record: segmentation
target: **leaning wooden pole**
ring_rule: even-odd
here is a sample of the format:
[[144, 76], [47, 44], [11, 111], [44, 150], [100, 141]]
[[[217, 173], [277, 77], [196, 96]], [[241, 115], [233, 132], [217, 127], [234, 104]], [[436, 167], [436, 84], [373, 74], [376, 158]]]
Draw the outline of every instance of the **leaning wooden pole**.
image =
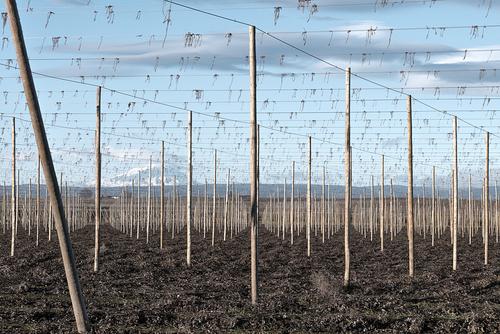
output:
[[489, 223], [489, 190], [489, 143], [490, 139], [489, 132], [486, 132], [485, 137], [485, 146], [486, 151], [485, 166], [485, 190], [484, 209], [485, 213], [484, 218], [484, 264], [488, 266], [488, 255]]
[[457, 118], [455, 115], [453, 118], [453, 164], [454, 168], [453, 179], [453, 215], [452, 228], [453, 248], [452, 265], [454, 272], [457, 268], [457, 237], [458, 215], [458, 165], [457, 142]]
[[101, 138], [100, 140], [101, 132], [101, 86], [97, 87], [96, 102], [96, 122], [95, 143], [96, 165], [96, 174], [95, 197], [95, 234], [94, 257], [94, 272], [97, 272], [99, 267], [99, 240], [100, 238], [99, 233], [101, 217], [101, 150], [100, 152], [101, 144]]
[[256, 60], [255, 37], [255, 26], [249, 26], [249, 58], [250, 80], [250, 220], [251, 258], [251, 300], [254, 305], [257, 303], [258, 293], [257, 289], [258, 283], [258, 278], [257, 274], [258, 266], [258, 226], [257, 181], [257, 124], [256, 101]]
[[350, 187], [352, 182], [351, 177], [351, 159], [350, 157], [351, 153], [350, 132], [351, 128], [350, 123], [350, 102], [351, 94], [350, 90], [351, 84], [351, 69], [347, 67], [346, 76], [346, 88], [345, 97], [346, 101], [345, 120], [345, 154], [344, 158], [345, 166], [345, 181], [344, 204], [344, 267], [344, 281], [343, 283], [344, 287], [348, 287], [350, 283], [350, 260], [349, 237], [349, 230], [351, 222], [351, 191]]
[[188, 116], [188, 158], [187, 181], [186, 218], [186, 255], [187, 266], [191, 266], [191, 233], [192, 207], [192, 111], [189, 111]]
[[408, 153], [408, 190], [407, 197], [407, 225], [408, 247], [408, 252], [409, 276], [412, 277], [414, 276], [414, 215], [413, 211], [414, 207], [413, 202], [413, 159], [412, 126], [412, 100], [411, 96], [408, 96], [407, 101], [407, 109]]
[[78, 332], [83, 333], [89, 331], [89, 323], [84, 300], [79, 281], [66, 219], [63, 205], [50, 150], [45, 130], [27, 53], [21, 26], [17, 5], [15, 0], [6, 0], [7, 10], [14, 42], [16, 50], [17, 60], [29, 110], [35, 137], [43, 168], [48, 191], [58, 236], [59, 243], [64, 266], [71, 300], [76, 321]]

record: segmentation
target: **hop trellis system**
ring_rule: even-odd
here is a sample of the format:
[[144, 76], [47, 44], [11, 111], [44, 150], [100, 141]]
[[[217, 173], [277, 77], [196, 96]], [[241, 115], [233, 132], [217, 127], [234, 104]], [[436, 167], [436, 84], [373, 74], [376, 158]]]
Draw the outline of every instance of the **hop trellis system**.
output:
[[[12, 155], [4, 160], [5, 177], [10, 164], [10, 188], [4, 180], [1, 209], [3, 233], [10, 232], [10, 256], [15, 257], [19, 227], [36, 236], [36, 248], [44, 237], [52, 241], [55, 228], [58, 236], [78, 331], [85, 332], [90, 328], [69, 236], [87, 225], [95, 225], [94, 271], [99, 274], [100, 225], [108, 224], [133, 239], [159, 239], [159, 247], [168, 251], [168, 243], [180, 233], [186, 233], [186, 264], [191, 266], [191, 234], [200, 233], [210, 248], [241, 233], [250, 233], [250, 303], [259, 303], [258, 229], [262, 227], [293, 245], [296, 238], [307, 238], [304, 256], [310, 257], [316, 243], [323, 243], [337, 233], [343, 233], [344, 265], [343, 284], [350, 287], [350, 239], [355, 234], [380, 245], [380, 251], [399, 234], [406, 232], [408, 245], [408, 277], [418, 276], [419, 268], [415, 266], [414, 235], [426, 237], [431, 246], [446, 234], [450, 234], [452, 258], [450, 270], [460, 270], [460, 243], [472, 243], [475, 236], [481, 236], [485, 265], [489, 264], [490, 243], [498, 244], [500, 221], [496, 174], [490, 173], [491, 147], [498, 151], [497, 103], [500, 86], [496, 84], [495, 61], [484, 67], [448, 69], [422, 69], [416, 65], [427, 64], [441, 53], [455, 54], [465, 62], [474, 54], [497, 56], [498, 49], [416, 50], [391, 50], [395, 37], [408, 31], [425, 35], [425, 39], [444, 38], [450, 32], [465, 33], [472, 40], [479, 40], [500, 25], [349, 29], [269, 33], [253, 25], [167, 0], [162, 8], [164, 35], [138, 36], [150, 47], [164, 47], [171, 37], [186, 53], [178, 57], [146, 56], [148, 74], [120, 74], [120, 69], [134, 61], [126, 57], [28, 57], [15, 0], [7, 0], [7, 12], [2, 14], [3, 33], [9, 20], [17, 59], [3, 58], [1, 64], [9, 74], [3, 80], [22, 80], [23, 90], [3, 92], [3, 102], [12, 112], [2, 112], [2, 150]], [[306, 50], [311, 45], [335, 46], [346, 44], [362, 33], [365, 47], [372, 45], [377, 36], [385, 40], [385, 49], [378, 47], [369, 52], [356, 53], [332, 50], [346, 59], [370, 66], [399, 58], [403, 70], [362, 70], [353, 72]], [[172, 6], [248, 26], [250, 31], [215, 34], [186, 33], [177, 36], [168, 30], [172, 25]], [[442, 78], [450, 74], [473, 74], [481, 84], [420, 85], [412, 83], [412, 77]], [[70, 64], [79, 74], [55, 75], [30, 70], [30, 63], [50, 61]], [[78, 51], [85, 49], [84, 36], [53, 36], [47, 49], [42, 39], [41, 53], [54, 52], [72, 42]], [[322, 71], [293, 71], [288, 67], [301, 57], [322, 63]], [[399, 75], [401, 87], [388, 86], [368, 77], [372, 74]], [[298, 1], [297, 9], [306, 14], [308, 22], [321, 8], [311, 1]], [[36, 90], [33, 77], [65, 84], [61, 89]], [[121, 14], [113, 4], [102, 9], [107, 24], [115, 24]], [[113, 198], [105, 200], [106, 210], [101, 206], [103, 171], [107, 186], [115, 186]], [[282, 47], [278, 58], [260, 52], [268, 42]], [[134, 80], [146, 88], [114, 89], [124, 80]], [[278, 25], [286, 6], [273, 7], [273, 25]], [[248, 54], [224, 53], [224, 49], [239, 48], [248, 41]], [[58, 14], [56, 10], [47, 12], [43, 29], [48, 29]], [[223, 52], [206, 52], [205, 45], [216, 42]], [[236, 60], [248, 73], [226, 66], [226, 62]], [[472, 187], [473, 172], [482, 169], [478, 187]], [[133, 17], [140, 22], [149, 10], [138, 10]], [[99, 36], [98, 50], [109, 41], [108, 36]], [[76, 184], [94, 184], [95, 191], [79, 188]], [[68, 172], [57, 179], [54, 165]], [[454, 109], [440, 107], [445, 101], [457, 104]], [[282, 182], [282, 186], [274, 190], [260, 188]], [[40, 108], [39, 98], [50, 106], [46, 111]], [[227, 173], [224, 186], [218, 184], [221, 174]], [[88, 64], [94, 64], [95, 73], [85, 72]], [[389, 1], [375, 2], [381, 8], [391, 5]], [[353, 189], [353, 181], [365, 186], [362, 190]], [[194, 79], [204, 83], [201, 87], [191, 87]], [[289, 36], [296, 36], [297, 45], [286, 41]], [[100, 14], [96, 9], [91, 21], [95, 22]], [[96, 108], [95, 120], [87, 111]], [[30, 120], [20, 112], [29, 110]], [[87, 172], [95, 167], [95, 178]], [[2, 48], [10, 42], [5, 35]], [[163, 70], [177, 68], [176, 74]], [[29, 188], [21, 187], [29, 178]], [[95, 193], [94, 203], [87, 197]], [[161, 90], [153, 85], [162, 82]]]

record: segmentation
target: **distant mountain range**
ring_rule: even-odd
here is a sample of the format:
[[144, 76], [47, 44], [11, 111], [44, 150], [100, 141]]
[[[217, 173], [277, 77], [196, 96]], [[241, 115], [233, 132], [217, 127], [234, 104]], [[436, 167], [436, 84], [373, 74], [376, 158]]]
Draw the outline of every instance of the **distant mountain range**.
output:
[[[126, 173], [107, 178], [103, 177], [101, 190], [102, 196], [113, 197], [119, 196], [125, 188], [128, 192], [134, 179], [134, 193], [137, 194], [138, 179], [140, 175], [141, 196], [146, 196], [148, 192], [149, 176], [149, 167], [129, 169]], [[186, 193], [186, 174], [181, 165], [170, 162], [166, 165], [165, 184], [165, 194], [171, 194], [173, 190], [174, 175], [176, 179], [177, 191], [183, 197]], [[268, 197], [274, 195], [283, 196], [283, 184], [274, 183], [270, 184], [262, 183], [260, 187], [261, 197]], [[153, 194], [160, 196], [161, 167], [153, 166], [151, 170], [151, 181]], [[68, 190], [71, 193], [77, 193], [82, 196], [93, 197], [95, 185], [91, 184], [87, 186], [70, 186]], [[425, 182], [419, 181], [418, 184], [426, 184], [425, 190], [415, 182], [414, 191], [414, 197], [431, 196], [430, 179], [426, 179]], [[401, 183], [394, 186], [394, 196], [401, 198], [407, 196], [407, 185], [402, 185], [406, 180], [402, 177], [393, 179], [394, 183]], [[364, 195], [369, 197], [371, 190], [369, 186], [353, 186], [352, 194], [354, 199]], [[442, 186], [437, 188], [440, 197], [449, 197], [450, 187], [443, 188], [442, 184], [449, 184], [449, 180], [443, 177], [436, 180], [436, 184]], [[217, 196], [224, 196], [226, 189], [226, 173], [221, 171], [219, 175], [220, 182], [217, 186]], [[330, 185], [330, 192], [332, 197], [339, 198], [344, 198], [344, 185]], [[234, 191], [245, 196], [249, 196], [249, 184], [234, 183]], [[303, 183], [295, 183], [295, 193], [296, 197], [305, 196], [307, 192], [307, 185]], [[203, 195], [205, 190], [205, 184], [193, 182], [193, 196]], [[462, 198], [468, 198], [468, 185], [462, 182], [459, 186], [459, 193]], [[312, 184], [312, 192], [314, 196], [321, 196], [322, 188], [321, 184]], [[477, 187], [477, 184], [473, 184], [472, 193], [475, 199], [481, 198], [481, 188]], [[21, 196], [28, 192], [29, 185], [23, 184], [19, 187]], [[390, 196], [390, 188], [388, 178], [384, 190], [386, 198]], [[495, 197], [495, 188], [493, 180], [490, 186], [491, 199]], [[374, 193], [377, 198], [381, 187], [374, 185]], [[213, 185], [209, 182], [208, 187], [209, 197], [213, 192]], [[286, 191], [288, 197], [291, 193], [291, 186], [288, 182]], [[36, 195], [36, 185], [32, 183], [32, 195]], [[45, 186], [41, 186], [41, 195], [45, 197]], [[11, 188], [8, 184], [5, 190], [10, 195]], [[0, 194], [3, 194], [3, 188], [0, 184]], [[498, 170], [495, 171], [498, 176]]]
[[[101, 185], [104, 187], [117, 187], [128, 185], [130, 186], [133, 179], [136, 187], [140, 176], [140, 183], [147, 186], [149, 183], [149, 167], [143, 167], [141, 168], [135, 168], [131, 169], [125, 173], [109, 178], [103, 178]], [[187, 180], [186, 174], [183, 169], [178, 166], [168, 164], [168, 173], [165, 173], [165, 184], [174, 184], [174, 175], [176, 179], [176, 184], [185, 184]], [[159, 186], [161, 182], [161, 166], [153, 166], [151, 169], [151, 184], [154, 186]]]
[[[260, 193], [261, 197], [266, 198], [272, 196], [283, 196], [283, 184], [260, 184]], [[112, 186], [102, 186], [101, 191], [103, 197], [119, 197], [124, 190], [130, 192], [130, 185], [126, 185], [122, 187]], [[68, 193], [72, 194], [76, 193], [84, 197], [94, 197], [94, 186], [82, 187], [74, 187], [72, 186], [68, 188]], [[354, 199], [357, 199], [364, 195], [369, 199], [371, 190], [370, 187], [353, 187], [352, 194]], [[344, 198], [344, 186], [334, 185], [330, 185], [330, 197], [340, 198]], [[234, 191], [244, 196], [249, 196], [249, 184], [234, 184]], [[295, 197], [304, 197], [307, 193], [307, 185], [303, 184], [295, 184]], [[407, 191], [406, 186], [394, 185], [394, 195], [399, 198], [406, 197]], [[205, 189], [205, 184], [193, 184], [193, 196], [203, 196]], [[311, 187], [313, 196], [319, 197], [322, 193], [322, 185], [315, 184]], [[226, 184], [217, 184], [217, 196], [224, 196], [226, 191]], [[186, 196], [186, 185], [178, 183], [176, 189], [180, 196]], [[140, 192], [141, 196], [147, 196], [148, 190], [146, 180], [142, 180]], [[21, 197], [28, 193], [29, 189], [29, 185], [23, 184], [19, 186], [19, 192]], [[423, 187], [414, 187], [414, 197], [422, 197], [424, 193]], [[439, 189], [438, 191], [440, 198], [445, 198], [449, 197], [449, 189]], [[481, 196], [481, 189], [477, 188], [472, 189], [473, 198], [478, 200]], [[468, 188], [461, 187], [459, 190], [461, 198], [468, 198]], [[160, 185], [153, 185], [152, 192], [155, 196], [159, 196], [160, 190]], [[173, 186], [165, 185], [165, 193], [168, 197], [173, 191]], [[385, 196], [390, 197], [390, 188], [387, 184], [384, 188]], [[213, 185], [208, 183], [208, 196], [213, 195]], [[380, 186], [374, 186], [374, 195], [377, 197], [380, 191]], [[291, 185], [287, 184], [286, 192], [287, 196], [291, 196]], [[45, 197], [46, 189], [45, 185], [41, 185], [41, 196]], [[493, 186], [490, 189], [491, 198], [495, 198], [495, 190]], [[430, 197], [431, 193], [429, 188], [425, 188], [425, 197]], [[6, 195], [10, 195], [11, 189], [10, 185], [5, 188]], [[32, 185], [32, 196], [36, 196], [36, 186]], [[4, 193], [3, 185], [0, 189], [0, 197]], [[134, 194], [137, 194], [137, 183], [134, 189]], [[67, 189], [64, 189], [63, 195]]]

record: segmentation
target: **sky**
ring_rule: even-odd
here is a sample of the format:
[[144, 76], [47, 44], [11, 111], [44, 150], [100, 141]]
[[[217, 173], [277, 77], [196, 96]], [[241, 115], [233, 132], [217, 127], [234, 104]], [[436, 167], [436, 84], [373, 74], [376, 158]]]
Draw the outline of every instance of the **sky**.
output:
[[[292, 161], [296, 161], [296, 182], [304, 182], [307, 174], [307, 137], [312, 136], [313, 183], [321, 183], [324, 168], [328, 184], [343, 184], [343, 169], [345, 93], [345, 69], [351, 66], [351, 113], [353, 160], [353, 182], [355, 186], [369, 185], [372, 176], [379, 183], [383, 154], [386, 183], [405, 184], [407, 165], [406, 93], [413, 96], [414, 173], [416, 185], [429, 185], [433, 165], [441, 188], [448, 188], [452, 162], [452, 114], [458, 117], [459, 176], [462, 187], [471, 175], [474, 186], [481, 184], [485, 166], [485, 130], [490, 132], [490, 161], [493, 186], [499, 176], [500, 150], [499, 88], [497, 70], [500, 59], [500, 2], [491, 0], [410, 0], [212, 1], [184, 0], [179, 3], [256, 26], [276, 38], [258, 32], [256, 38], [258, 82], [257, 105], [260, 128], [261, 183], [290, 182]], [[160, 141], [165, 141], [167, 182], [185, 182], [187, 147], [187, 110], [193, 111], [193, 176], [196, 183], [212, 182], [214, 149], [218, 151], [217, 170], [222, 181], [230, 168], [232, 182], [247, 183], [249, 174], [249, 108], [248, 29], [247, 25], [207, 15], [166, 1], [22, 0], [18, 4], [36, 87], [57, 172], [71, 185], [93, 185], [95, 172], [94, 145], [96, 86], [102, 84], [102, 141], [104, 186], [129, 184], [141, 174], [142, 182], [146, 182], [150, 157], [153, 165], [153, 182], [159, 183]], [[23, 184], [36, 177], [36, 147], [18, 73], [8, 22], [3, 21], [0, 75], [1, 130], [1, 171], [8, 184], [10, 179], [12, 117], [16, 117], [17, 157]]]

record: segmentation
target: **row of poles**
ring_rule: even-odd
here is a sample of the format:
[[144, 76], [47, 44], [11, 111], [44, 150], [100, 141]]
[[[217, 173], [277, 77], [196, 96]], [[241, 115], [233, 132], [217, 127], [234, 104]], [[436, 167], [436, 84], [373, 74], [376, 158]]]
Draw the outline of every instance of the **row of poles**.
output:
[[[82, 333], [89, 331], [89, 322], [75, 264], [64, 207], [44, 127], [34, 83], [22, 32], [16, 0], [6, 0], [8, 14], [21, 76], [28, 105], [40, 159], [43, 168], [54, 224], [57, 232], [69, 290], [78, 331]], [[259, 192], [258, 133], [256, 104], [257, 92], [256, 67], [255, 27], [249, 25], [250, 115], [250, 199], [248, 207], [249, 214], [248, 225], [250, 232], [250, 287], [252, 305], [258, 302], [258, 262]], [[352, 156], [350, 114], [351, 84], [351, 71], [349, 67], [346, 72], [345, 148], [344, 155], [345, 168], [344, 211], [344, 274], [343, 285], [347, 288], [350, 284], [350, 250], [349, 246], [350, 228], [353, 224], [352, 177]], [[408, 156], [408, 175], [406, 219], [408, 246], [408, 275], [414, 277], [414, 215], [413, 170], [412, 115], [412, 99], [409, 95], [407, 100]], [[99, 271], [99, 253], [101, 214], [101, 178], [100, 123], [101, 89], [98, 87], [97, 98], [96, 151], [95, 233], [94, 271]], [[185, 219], [186, 241], [186, 265], [191, 266], [191, 226], [193, 222], [192, 179], [192, 112], [188, 111], [188, 118], [187, 158], [186, 211]], [[453, 117], [453, 154], [452, 205], [450, 226], [453, 246], [453, 270], [457, 270], [457, 241], [459, 212], [458, 187], [457, 118]], [[311, 254], [312, 199], [311, 194], [311, 138], [309, 138], [309, 163], [306, 206], [307, 212], [306, 222], [307, 256]], [[486, 157], [484, 203], [486, 213], [483, 217], [484, 230], [489, 232], [489, 134], [486, 133]], [[164, 193], [164, 148], [162, 142], [162, 172], [159, 226], [160, 232], [160, 246], [163, 247], [163, 228], [165, 220]], [[381, 187], [380, 225], [381, 249], [383, 249], [383, 240], [385, 211], [384, 198], [384, 187]], [[484, 241], [484, 263], [488, 264], [488, 237]], [[12, 202], [15, 206], [15, 189], [13, 188]], [[151, 206], [149, 202], [147, 216], [149, 221]], [[13, 162], [14, 176], [16, 168]]]
[[[159, 246], [162, 250], [169, 241], [165, 240], [170, 236], [173, 240], [175, 235], [187, 227], [187, 213], [181, 209], [187, 205], [187, 198], [180, 195], [174, 186], [170, 198], [163, 200], [152, 194], [151, 182], [148, 187], [147, 201], [141, 200], [140, 185], [137, 186], [137, 195], [135, 196], [134, 185], [130, 188], [127, 186], [123, 187], [119, 201], [110, 205], [107, 216], [111, 226], [132, 238], [140, 239], [140, 233], [145, 233], [146, 243], [150, 243], [151, 237], [158, 233]], [[211, 238], [211, 245], [215, 247], [216, 233], [224, 241], [231, 239], [247, 227], [248, 221], [248, 210], [246, 202], [243, 196], [234, 190], [234, 183], [229, 184], [229, 174], [224, 198], [215, 195], [212, 199], [213, 207], [209, 201], [208, 184], [205, 182], [205, 191], [202, 197], [198, 191], [198, 196], [194, 197], [193, 206], [192, 225], [199, 234], [203, 235], [203, 239]]]
[[[164, 167], [163, 162], [159, 199], [152, 187], [151, 179], [152, 167], [152, 158], [150, 156], [147, 201], [141, 200], [141, 171], [137, 179], [137, 188], [131, 178], [132, 187], [123, 186], [118, 205], [112, 204], [108, 210], [109, 223], [132, 237], [135, 230], [138, 240], [140, 228], [146, 230], [146, 242], [149, 243], [149, 225], [153, 228], [152, 235], [159, 230], [159, 246], [163, 249], [164, 227], [170, 230], [173, 238], [176, 230], [180, 232], [186, 225], [186, 216], [181, 208], [185, 206], [182, 195], [177, 191], [177, 183], [175, 175], [170, 198], [165, 198]], [[290, 241], [293, 245], [294, 233], [300, 234], [305, 225], [308, 199], [310, 193], [312, 221], [315, 236], [320, 232], [324, 243], [325, 233], [329, 237], [340, 229], [339, 225], [343, 218], [339, 209], [341, 203], [330, 189], [331, 185], [326, 183], [326, 167], [323, 165], [323, 179], [320, 197], [312, 191], [305, 196], [295, 196], [295, 161], [292, 162], [291, 194], [288, 207], [287, 183], [285, 178], [283, 185], [283, 195], [279, 194], [279, 190], [269, 196], [269, 200], [263, 202], [264, 209], [261, 218], [264, 227], [285, 239], [285, 231], [290, 234]], [[12, 177], [11, 197], [10, 204], [7, 197], [8, 191], [4, 181], [2, 196], [1, 215], [4, 234], [8, 226], [12, 226], [11, 255], [14, 257], [18, 220], [31, 236], [32, 224], [36, 234], [36, 246], [39, 246], [39, 233], [41, 225], [47, 233], [49, 242], [52, 238], [53, 223], [51, 208], [48, 204], [48, 197], [46, 192], [43, 204], [41, 196], [40, 171], [39, 160], [36, 178], [35, 200], [33, 201], [32, 181], [29, 177], [28, 189], [24, 191], [24, 203], [17, 185], [22, 184], [19, 168], [16, 172], [15, 119], [13, 119], [12, 136], [13, 149], [12, 164], [13, 170]], [[354, 228], [372, 241], [374, 233], [380, 230], [380, 250], [384, 251], [384, 234], [390, 234], [390, 240], [404, 228], [406, 199], [397, 197], [394, 192], [393, 180], [390, 179], [390, 194], [381, 196], [385, 189], [384, 155], [381, 155], [381, 163], [380, 188], [375, 196], [373, 175], [371, 179], [371, 186], [369, 199], [364, 192], [354, 203], [353, 215], [358, 218], [353, 221]], [[212, 210], [209, 205], [208, 182], [205, 178], [204, 196], [200, 197], [200, 184], [193, 211], [195, 228], [205, 236], [207, 232], [212, 234], [212, 247], [215, 243], [215, 230], [224, 229], [223, 239], [225, 242], [228, 226], [233, 236], [233, 219], [242, 221], [244, 227], [248, 223], [246, 215], [234, 217], [235, 200], [239, 212], [247, 209], [242, 196], [236, 191], [234, 182], [230, 182], [231, 170], [227, 170], [226, 190], [222, 205], [217, 195], [217, 151], [214, 149], [214, 162]], [[439, 238], [449, 226], [453, 212], [452, 190], [449, 199], [442, 198], [436, 188], [435, 179], [435, 166], [432, 171], [432, 197], [426, 198], [425, 189], [421, 196], [417, 198], [416, 208], [417, 232], [425, 237], [429, 233], [434, 247], [435, 234]], [[468, 199], [461, 201], [459, 216], [462, 222], [459, 227], [463, 239], [466, 233], [470, 244], [486, 214], [495, 220], [488, 233], [496, 234], [498, 242], [499, 226], [499, 205], [497, 184], [495, 183], [495, 200], [487, 204], [492, 207], [486, 211], [484, 182], [481, 200], [475, 200], [472, 195], [472, 175], [469, 174]], [[73, 231], [86, 225], [95, 217], [95, 226], [99, 226], [103, 213], [100, 207], [101, 196], [97, 196], [93, 206], [86, 199], [87, 193], [80, 194], [70, 191], [66, 180], [63, 199], [67, 213], [69, 228]], [[98, 173], [95, 193], [99, 193], [101, 180]], [[161, 142], [161, 157], [164, 162], [164, 141]], [[223, 217], [223, 225], [217, 223], [217, 216]], [[9, 221], [8, 212], [9, 203], [12, 214]], [[485, 236], [484, 224], [481, 224], [484, 242]], [[92, 214], [89, 207], [100, 209]], [[62, 172], [59, 183], [64, 185]], [[288, 229], [287, 217], [291, 223]], [[95, 138], [100, 137], [98, 130]], [[140, 217], [146, 217], [145, 223]], [[98, 257], [93, 263], [98, 263]]]
[[[354, 218], [351, 226], [364, 237], [373, 241], [376, 233], [380, 231], [380, 251], [384, 252], [385, 235], [389, 234], [391, 240], [406, 227], [406, 211], [407, 203], [406, 196], [400, 197], [395, 194], [392, 178], [389, 183], [390, 194], [381, 197], [382, 187], [387, 187], [381, 183], [376, 195], [372, 175], [370, 193], [367, 197], [365, 192], [353, 201], [352, 214]], [[291, 196], [287, 196], [287, 182], [285, 178], [283, 185], [283, 192], [276, 190], [264, 204], [262, 219], [263, 225], [269, 230], [284, 240], [288, 235], [293, 246], [294, 238], [305, 231], [307, 223], [309, 194], [302, 196], [295, 196], [294, 166], [296, 162], [292, 162]], [[495, 200], [490, 200], [488, 212], [485, 203], [485, 189], [483, 185], [481, 200], [473, 198], [471, 183], [472, 176], [469, 174], [469, 184], [468, 199], [460, 199], [459, 216], [459, 224], [458, 229], [462, 238], [467, 238], [469, 245], [481, 227], [481, 232], [483, 243], [488, 235], [495, 235], [498, 243], [500, 227], [500, 201], [498, 197], [497, 185], [495, 183]], [[415, 231], [425, 239], [430, 236], [431, 247], [435, 245], [435, 240], [441, 238], [449, 227], [453, 216], [453, 195], [450, 191], [450, 198], [440, 196], [435, 184], [435, 176], [432, 184], [433, 192], [429, 198], [423, 193], [414, 204]], [[319, 235], [323, 243], [335, 233], [342, 229], [343, 213], [341, 209], [344, 200], [339, 200], [331, 190], [331, 185], [326, 183], [326, 168], [323, 166], [323, 182], [319, 196], [315, 191], [310, 194], [312, 220], [311, 227], [314, 231], [315, 238]], [[488, 213], [490, 219], [495, 223], [489, 226], [489, 231], [485, 234], [484, 217]], [[381, 179], [385, 178], [382, 168]]]

